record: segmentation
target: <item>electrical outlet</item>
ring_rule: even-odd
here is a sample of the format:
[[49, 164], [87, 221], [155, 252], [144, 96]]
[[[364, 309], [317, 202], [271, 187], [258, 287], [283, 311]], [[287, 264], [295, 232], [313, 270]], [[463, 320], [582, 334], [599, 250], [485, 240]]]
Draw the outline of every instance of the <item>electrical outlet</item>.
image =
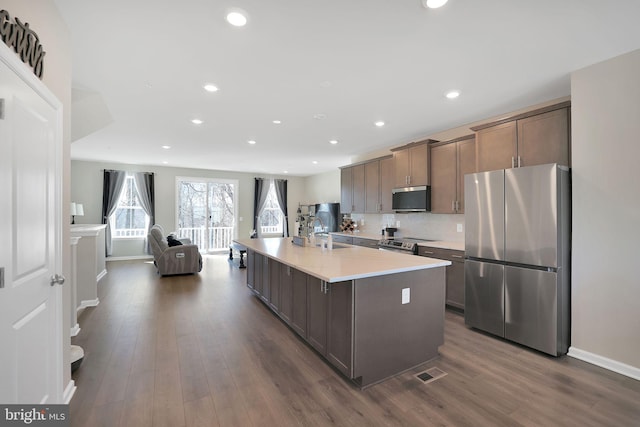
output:
[[403, 288], [402, 291], [402, 304], [408, 304], [410, 301], [410, 288]]
[[463, 233], [463, 225], [459, 223], [457, 225], [457, 232], [461, 233], [462, 231]]

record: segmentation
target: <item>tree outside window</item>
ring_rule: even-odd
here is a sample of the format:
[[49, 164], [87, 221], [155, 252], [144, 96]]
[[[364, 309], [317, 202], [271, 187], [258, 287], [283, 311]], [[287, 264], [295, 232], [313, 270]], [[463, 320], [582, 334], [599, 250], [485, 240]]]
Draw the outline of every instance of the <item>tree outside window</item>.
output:
[[273, 182], [271, 182], [265, 204], [259, 217], [260, 230], [262, 234], [278, 234], [282, 235], [283, 231], [284, 214], [280, 208], [278, 202], [275, 187]]
[[149, 221], [149, 217], [144, 211], [140, 205], [134, 179], [132, 175], [127, 175], [122, 191], [120, 195], [117, 209], [110, 218], [110, 223], [113, 237], [120, 238], [132, 238], [145, 237]]

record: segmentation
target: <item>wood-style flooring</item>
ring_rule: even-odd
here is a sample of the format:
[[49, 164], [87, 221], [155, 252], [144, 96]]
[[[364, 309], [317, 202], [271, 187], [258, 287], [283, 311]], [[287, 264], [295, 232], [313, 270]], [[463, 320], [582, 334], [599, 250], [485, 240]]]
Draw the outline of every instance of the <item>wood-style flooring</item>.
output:
[[[71, 341], [85, 349], [85, 359], [73, 376], [78, 388], [69, 408], [72, 426], [364, 426], [640, 426], [640, 382], [569, 357], [554, 358], [469, 329], [459, 314], [446, 312], [445, 343], [440, 349], [440, 357], [414, 370], [361, 391], [335, 371], [252, 294], [245, 284], [246, 270], [240, 270], [223, 255], [205, 256], [202, 274], [160, 278], [152, 263], [142, 261], [108, 262], [108, 273], [98, 285], [99, 306], [86, 309], [79, 317], [81, 333]], [[436, 366], [448, 375], [425, 385], [414, 374]]]

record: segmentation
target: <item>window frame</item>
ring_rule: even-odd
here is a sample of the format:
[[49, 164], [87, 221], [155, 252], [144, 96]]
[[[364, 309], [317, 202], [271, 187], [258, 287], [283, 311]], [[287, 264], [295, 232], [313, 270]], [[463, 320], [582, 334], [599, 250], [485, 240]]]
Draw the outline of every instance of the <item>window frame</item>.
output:
[[[267, 198], [265, 204], [261, 210], [258, 214], [258, 227], [260, 227], [260, 235], [267, 237], [279, 237], [283, 236], [284, 232], [284, 224], [285, 218], [284, 213], [280, 207], [278, 203], [276, 190], [274, 181], [270, 179], [270, 186], [268, 192]], [[273, 232], [262, 232], [262, 214], [267, 210], [276, 212], [279, 220], [279, 226], [278, 224], [279, 231]], [[268, 203], [271, 198], [273, 201], [274, 207], [267, 207]]]
[[[123, 186], [120, 194], [118, 197], [118, 204], [115, 211], [109, 218], [109, 222], [111, 230], [112, 239], [117, 240], [134, 240], [132, 239], [142, 240], [146, 239], [150, 221], [150, 217], [142, 208], [139, 204], [139, 197], [135, 183], [135, 179], [132, 173], [127, 172]], [[134, 209], [143, 211], [145, 218], [145, 224], [143, 229], [134, 228], [124, 229], [122, 230], [134, 230], [139, 232], [141, 234], [129, 235], [118, 235], [117, 221], [116, 220], [119, 209], [126, 209], [130, 210]], [[138, 205], [136, 206], [120, 206], [121, 200], [124, 194], [126, 194], [128, 186], [130, 186]]]

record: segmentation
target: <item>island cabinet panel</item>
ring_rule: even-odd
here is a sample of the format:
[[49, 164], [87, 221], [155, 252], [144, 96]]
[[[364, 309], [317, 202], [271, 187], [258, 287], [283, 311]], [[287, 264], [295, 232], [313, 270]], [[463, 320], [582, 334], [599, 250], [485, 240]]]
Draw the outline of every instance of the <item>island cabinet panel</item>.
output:
[[247, 270], [246, 276], [247, 278], [247, 285], [250, 289], [254, 290], [254, 286], [255, 280], [254, 282], [255, 270], [255, 257], [256, 253], [251, 250], [247, 250], [246, 254]]
[[267, 303], [269, 303], [270, 295], [270, 286], [269, 263], [269, 258], [266, 256], [261, 256], [261, 264], [262, 268], [261, 279], [261, 283], [260, 298]]
[[308, 275], [295, 268], [291, 268], [292, 294], [292, 305], [290, 326], [302, 337], [307, 338], [307, 279]]
[[[426, 362], [438, 356], [438, 347], [444, 343], [444, 307], [445, 289], [444, 284], [445, 268], [434, 268], [425, 270], [412, 271], [383, 276], [379, 276], [355, 280], [354, 305], [358, 313], [354, 318], [354, 350], [353, 379], [361, 386], [374, 384], [405, 370]], [[402, 304], [403, 289], [409, 289], [409, 303]]]
[[327, 336], [327, 318], [328, 298], [325, 292], [325, 283], [318, 278], [311, 276], [307, 276], [307, 285], [308, 303], [307, 307], [308, 327], [308, 341], [316, 350], [322, 354], [326, 354]]
[[265, 260], [264, 256], [256, 252], [255, 252], [253, 256], [253, 289], [258, 295], [262, 295], [263, 289], [263, 265]]
[[326, 357], [337, 369], [345, 375], [351, 378], [352, 374], [353, 342], [353, 281], [344, 281], [328, 284], [328, 297], [329, 297], [327, 318], [328, 322], [327, 350]]
[[293, 281], [292, 268], [281, 263], [280, 268], [280, 286], [279, 293], [280, 299], [278, 311], [280, 316], [287, 324], [291, 324], [292, 320], [293, 306]]
[[282, 265], [281, 263], [273, 259], [268, 259], [269, 285], [270, 292], [269, 293], [269, 305], [276, 313], [279, 311], [280, 297], [280, 272]]

